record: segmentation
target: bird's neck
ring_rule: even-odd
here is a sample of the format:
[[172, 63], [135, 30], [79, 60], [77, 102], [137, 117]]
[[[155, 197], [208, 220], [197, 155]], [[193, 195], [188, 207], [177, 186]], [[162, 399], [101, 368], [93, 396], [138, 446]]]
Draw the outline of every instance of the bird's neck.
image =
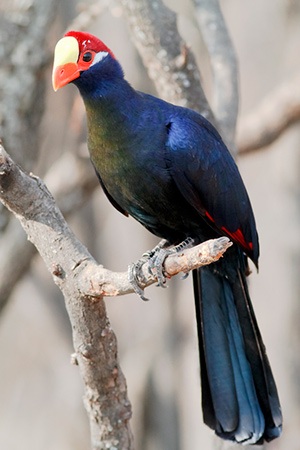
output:
[[135, 137], [135, 128], [139, 118], [139, 94], [122, 78], [118, 78], [113, 81], [106, 82], [102, 89], [88, 95], [82, 94], [86, 109], [87, 115], [88, 137], [88, 145], [91, 158], [96, 167], [100, 168], [106, 165], [118, 164], [122, 158], [122, 153], [124, 149]]

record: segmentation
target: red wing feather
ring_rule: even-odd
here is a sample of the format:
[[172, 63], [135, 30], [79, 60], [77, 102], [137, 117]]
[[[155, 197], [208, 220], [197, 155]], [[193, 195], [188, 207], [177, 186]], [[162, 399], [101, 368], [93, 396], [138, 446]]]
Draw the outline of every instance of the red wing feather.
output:
[[[219, 228], [226, 233], [232, 240], [240, 245], [246, 252], [250, 252], [250, 254], [253, 250], [253, 243], [251, 242], [247, 242], [243, 234], [241, 229], [237, 229], [236, 231], [232, 232], [227, 229], [223, 226], [223, 227]], [[207, 212], [209, 211], [205, 211], [205, 214], [210, 221], [214, 223], [215, 223], [215, 221], [212, 216]]]

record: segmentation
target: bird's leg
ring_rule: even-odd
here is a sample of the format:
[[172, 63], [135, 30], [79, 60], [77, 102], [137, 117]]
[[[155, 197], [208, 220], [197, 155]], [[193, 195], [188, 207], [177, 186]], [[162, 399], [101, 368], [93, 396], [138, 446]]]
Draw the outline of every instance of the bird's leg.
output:
[[[151, 250], [149, 250], [143, 254], [141, 258], [135, 263], [130, 264], [128, 268], [128, 279], [133, 288], [135, 293], [144, 301], [149, 301], [144, 295], [144, 290], [140, 287], [139, 283], [139, 279], [141, 279], [142, 266], [147, 262], [153, 258], [155, 254], [164, 248], [170, 245], [168, 241], [164, 239], [162, 239], [157, 246], [156, 246]], [[152, 274], [151, 268], [149, 271]]]
[[171, 245], [168, 240], [164, 239], [163, 239], [151, 250], [146, 251], [142, 256], [143, 257], [145, 257], [147, 261], [152, 259], [155, 254], [156, 254], [163, 249], [165, 249], [169, 247]]
[[158, 282], [157, 286], [162, 287], [166, 287], [166, 279], [163, 266], [165, 260], [167, 256], [178, 253], [184, 250], [193, 246], [195, 242], [193, 238], [188, 237], [183, 241], [179, 244], [175, 246], [167, 248], [167, 246], [162, 246], [158, 245], [154, 250], [154, 254], [150, 256], [149, 263], [149, 271], [152, 275], [156, 276]]
[[166, 287], [166, 278], [163, 267], [164, 262], [167, 256], [178, 253], [193, 246], [195, 242], [193, 238], [188, 238], [176, 246], [170, 247], [170, 243], [166, 240], [161, 240], [157, 246], [143, 254], [141, 259], [140, 259], [135, 263], [131, 264], [128, 268], [128, 279], [135, 292], [142, 300], [147, 301], [147, 299], [144, 294], [144, 290], [140, 286], [138, 281], [142, 279], [142, 267], [147, 261], [149, 264], [149, 273], [157, 278], [157, 286], [162, 287]]

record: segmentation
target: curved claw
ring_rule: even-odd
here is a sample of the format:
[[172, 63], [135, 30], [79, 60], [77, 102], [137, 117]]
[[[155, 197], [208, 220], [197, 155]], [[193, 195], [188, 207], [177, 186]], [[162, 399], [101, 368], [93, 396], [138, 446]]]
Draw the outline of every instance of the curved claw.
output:
[[182, 279], [180, 280], [184, 280], [188, 278], [189, 274], [189, 272], [185, 272], [185, 274], [184, 272], [180, 278]]
[[143, 262], [142, 264], [139, 260], [137, 264], [133, 263], [128, 266], [128, 280], [130, 283], [135, 293], [144, 301], [148, 301], [149, 299], [145, 297], [144, 292], [144, 290], [139, 286], [138, 282], [138, 278]]
[[167, 256], [172, 253], [172, 250], [168, 249], [158, 248], [153, 255], [149, 260], [149, 269], [148, 269], [151, 274], [152, 275], [157, 278], [157, 286], [160, 287], [166, 288], [166, 278], [164, 274], [163, 268], [163, 264]]

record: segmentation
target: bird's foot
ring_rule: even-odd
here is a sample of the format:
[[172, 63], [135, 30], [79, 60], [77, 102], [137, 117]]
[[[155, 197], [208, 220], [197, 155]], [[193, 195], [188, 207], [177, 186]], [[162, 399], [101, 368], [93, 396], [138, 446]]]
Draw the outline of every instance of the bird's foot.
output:
[[[163, 249], [169, 245], [168, 241], [163, 239], [159, 243], [158, 245], [151, 250], [145, 252], [142, 256], [136, 263], [132, 263], [128, 268], [128, 279], [135, 293], [144, 301], [150, 300], [144, 296], [144, 290], [140, 286], [141, 282], [144, 278], [142, 274], [142, 267], [145, 263], [150, 261], [159, 250]], [[149, 268], [149, 272], [153, 275], [150, 270]]]
[[[135, 263], [131, 264], [128, 269], [128, 279], [133, 288], [135, 293], [144, 301], [148, 300], [144, 294], [144, 290], [140, 286], [140, 281], [144, 278], [142, 274], [142, 267], [147, 261], [149, 265], [148, 272], [157, 279], [157, 286], [162, 287], [166, 287], [166, 276], [164, 270], [164, 260], [170, 255], [178, 253], [194, 245], [194, 238], [188, 238], [172, 248], [167, 240], [163, 240], [153, 249], [143, 254], [142, 258]], [[186, 278], [187, 274], [182, 278]]]
[[[193, 246], [194, 244], [194, 239], [189, 237], [183, 241], [179, 244], [175, 246], [167, 248], [167, 246], [162, 246], [159, 244], [156, 248], [155, 246], [154, 252], [149, 259], [149, 271], [152, 275], [156, 277], [158, 282], [157, 286], [166, 288], [166, 276], [164, 270], [164, 262], [166, 258], [170, 255], [178, 253], [184, 250]], [[184, 274], [184, 278], [187, 277], [188, 274]], [[167, 240], [165, 244], [168, 244]]]
[[145, 297], [144, 292], [144, 291], [140, 286], [139, 282], [142, 277], [141, 278], [142, 270], [142, 266], [147, 262], [149, 258], [143, 255], [143, 257], [135, 263], [130, 264], [128, 267], [128, 280], [132, 287], [135, 293], [144, 301], [148, 301], [149, 299]]

